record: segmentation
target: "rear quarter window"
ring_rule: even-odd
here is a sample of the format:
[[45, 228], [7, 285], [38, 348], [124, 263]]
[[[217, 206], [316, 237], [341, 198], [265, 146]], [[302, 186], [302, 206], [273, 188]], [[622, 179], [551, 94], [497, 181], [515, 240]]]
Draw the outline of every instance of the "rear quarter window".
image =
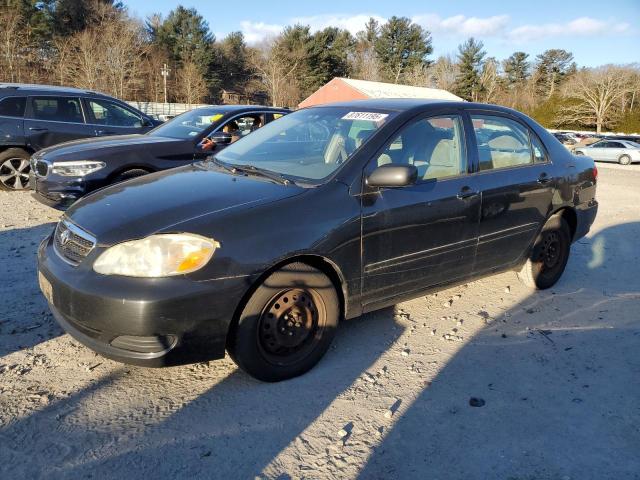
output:
[[24, 116], [24, 114], [26, 103], [26, 97], [7, 97], [0, 100], [0, 116], [13, 117], [19, 118]]

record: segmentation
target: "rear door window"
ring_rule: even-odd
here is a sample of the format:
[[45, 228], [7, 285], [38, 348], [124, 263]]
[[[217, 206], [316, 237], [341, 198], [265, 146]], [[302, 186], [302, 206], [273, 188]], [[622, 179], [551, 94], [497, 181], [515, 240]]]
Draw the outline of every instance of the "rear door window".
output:
[[76, 97], [32, 97], [32, 117], [39, 120], [53, 121], [75, 123], [84, 123], [84, 119], [80, 99]]
[[504, 117], [485, 115], [471, 115], [478, 148], [480, 167], [481, 171], [486, 170], [508, 168], [532, 164], [533, 159], [528, 130], [516, 121]]
[[0, 100], [0, 116], [12, 117], [16, 117], [18, 118], [23, 117], [25, 109], [26, 103], [26, 97], [8, 97]]

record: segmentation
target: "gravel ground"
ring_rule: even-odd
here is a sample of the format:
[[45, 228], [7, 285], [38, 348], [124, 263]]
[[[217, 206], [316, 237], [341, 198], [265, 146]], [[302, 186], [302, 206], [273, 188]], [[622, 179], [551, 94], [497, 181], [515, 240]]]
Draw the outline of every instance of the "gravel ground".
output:
[[566, 273], [552, 291], [532, 292], [520, 284], [511, 272], [444, 291], [343, 323], [328, 356], [306, 376], [277, 384], [259, 383], [238, 370], [229, 359], [161, 370], [132, 367], [106, 360], [75, 342], [55, 324], [37, 287], [34, 252], [40, 239], [50, 232], [60, 213], [38, 204], [27, 194], [0, 192], [0, 469], [0, 478], [266, 478], [603, 479], [640, 478], [640, 248], [640, 166], [623, 167], [600, 165], [600, 212], [591, 234], [574, 245]]

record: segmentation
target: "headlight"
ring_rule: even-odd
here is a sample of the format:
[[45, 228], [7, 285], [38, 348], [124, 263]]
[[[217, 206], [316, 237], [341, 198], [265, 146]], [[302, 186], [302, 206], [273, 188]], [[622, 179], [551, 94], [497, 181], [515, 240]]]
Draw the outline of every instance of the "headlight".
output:
[[103, 168], [107, 165], [103, 162], [85, 160], [87, 161], [76, 161], [62, 162], [58, 163], [54, 162], [52, 168], [52, 173], [64, 176], [85, 176]]
[[100, 255], [94, 264], [93, 269], [98, 273], [106, 275], [119, 275], [135, 277], [162, 277], [185, 274], [196, 271], [207, 264], [220, 244], [214, 240], [192, 234], [184, 233], [180, 234], [161, 234], [153, 235], [143, 239], [126, 242], [112, 246]]

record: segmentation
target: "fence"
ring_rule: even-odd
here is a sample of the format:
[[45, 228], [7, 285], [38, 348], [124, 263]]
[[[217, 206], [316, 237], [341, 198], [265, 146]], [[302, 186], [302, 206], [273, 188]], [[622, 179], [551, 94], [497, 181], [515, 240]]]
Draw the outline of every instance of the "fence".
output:
[[144, 113], [162, 120], [166, 120], [192, 109], [208, 105], [204, 104], [169, 103], [149, 102], [127, 101], [128, 104], [136, 108]]

